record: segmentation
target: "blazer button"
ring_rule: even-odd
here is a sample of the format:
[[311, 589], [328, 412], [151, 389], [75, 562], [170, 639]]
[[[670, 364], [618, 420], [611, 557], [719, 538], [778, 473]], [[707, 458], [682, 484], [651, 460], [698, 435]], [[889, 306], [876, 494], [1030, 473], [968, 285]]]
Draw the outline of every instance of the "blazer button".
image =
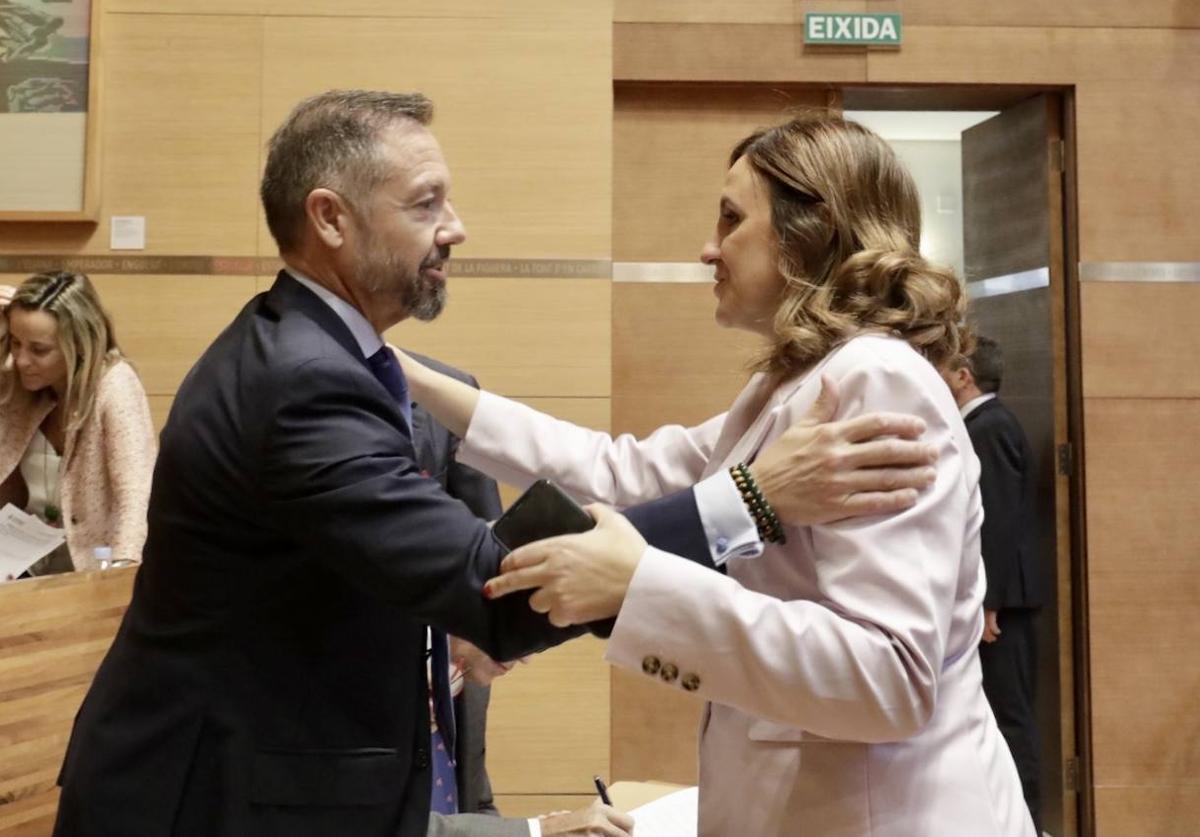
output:
[[700, 677], [694, 673], [685, 673], [680, 682], [683, 689], [690, 692], [696, 691], [699, 687], [701, 683]]
[[429, 752], [426, 748], [418, 748], [415, 753], [414, 758], [414, 765], [419, 769], [424, 769], [428, 768], [430, 763]]
[[673, 683], [677, 678], [679, 673], [677, 667], [673, 664], [667, 663], [661, 666], [661, 669], [659, 673], [663, 681], [667, 683]]
[[649, 675], [653, 675], [659, 672], [661, 664], [659, 659], [655, 656], [649, 655], [643, 658], [642, 665], [643, 672]]

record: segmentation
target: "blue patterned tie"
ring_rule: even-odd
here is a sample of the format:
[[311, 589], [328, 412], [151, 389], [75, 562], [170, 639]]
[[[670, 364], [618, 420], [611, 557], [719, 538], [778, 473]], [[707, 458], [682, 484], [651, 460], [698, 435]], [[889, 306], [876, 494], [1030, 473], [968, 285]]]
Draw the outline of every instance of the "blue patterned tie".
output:
[[[431, 811], [442, 814], [457, 814], [457, 789], [453, 755], [456, 735], [453, 703], [450, 682], [450, 669], [448, 639], [444, 632], [431, 628], [430, 676], [435, 718], [438, 729], [431, 734], [431, 745], [433, 772], [431, 794]], [[386, 345], [367, 359], [371, 371], [398, 403], [411, 433], [412, 427], [412, 407], [407, 384], [403, 371], [391, 350]]]
[[441, 814], [457, 814], [457, 785], [454, 759], [456, 732], [456, 726], [450, 680], [450, 667], [448, 639], [444, 632], [431, 628], [430, 674], [435, 717], [438, 729], [433, 733], [431, 743], [433, 770], [431, 793], [431, 811]]
[[398, 403], [410, 430], [412, 429], [412, 406], [406, 379], [402, 370], [392, 351], [386, 345], [368, 358], [368, 363], [372, 372]]

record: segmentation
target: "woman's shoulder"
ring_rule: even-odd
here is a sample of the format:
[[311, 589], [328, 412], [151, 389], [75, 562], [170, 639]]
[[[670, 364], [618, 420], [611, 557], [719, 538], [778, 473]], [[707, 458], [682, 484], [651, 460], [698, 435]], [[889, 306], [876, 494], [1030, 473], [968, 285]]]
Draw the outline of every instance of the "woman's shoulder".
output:
[[831, 351], [818, 366], [818, 371], [839, 380], [851, 380], [866, 377], [877, 377], [915, 379], [924, 384], [942, 380], [936, 370], [919, 352], [903, 339], [885, 334], [864, 334], [852, 338]]
[[118, 358], [111, 362], [104, 372], [97, 386], [97, 402], [106, 402], [119, 401], [133, 397], [145, 398], [145, 390], [139, 376], [131, 364], [123, 358]]
[[903, 339], [883, 334], [866, 334], [855, 337], [838, 347], [827, 357], [824, 372], [839, 383], [842, 395], [853, 400], [864, 399], [866, 403], [894, 403], [898, 407], [913, 409], [921, 402], [938, 412], [957, 413], [949, 389], [939, 373], [924, 356]]
[[138, 389], [142, 388], [140, 378], [131, 364], [123, 357], [118, 357], [109, 363], [101, 379], [101, 386], [111, 387], [136, 385]]

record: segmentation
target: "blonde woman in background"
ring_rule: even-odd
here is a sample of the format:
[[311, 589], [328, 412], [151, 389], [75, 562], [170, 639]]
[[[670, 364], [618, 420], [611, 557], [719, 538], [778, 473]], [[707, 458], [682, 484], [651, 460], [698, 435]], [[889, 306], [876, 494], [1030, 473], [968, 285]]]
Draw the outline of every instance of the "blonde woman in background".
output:
[[[964, 837], [1032, 837], [1034, 831], [1013, 761], [982, 691], [978, 647], [983, 628], [984, 575], [980, 555], [980, 468], [957, 407], [935, 366], [969, 348], [970, 336], [961, 325], [967, 301], [957, 277], [921, 258], [919, 202], [914, 183], [885, 142], [857, 123], [818, 112], [751, 135], [734, 148], [719, 202], [717, 226], [700, 259], [714, 268], [717, 322], [761, 335], [765, 346], [755, 374], [727, 413], [693, 428], [665, 427], [643, 440], [611, 437], [561, 422], [512, 401], [470, 389], [404, 359], [413, 398], [463, 439], [458, 460], [517, 486], [547, 476], [582, 499], [622, 506], [643, 502], [727, 470], [753, 506], [763, 549], [727, 560], [725, 575], [648, 546], [624, 518], [597, 505], [595, 531], [534, 543], [510, 554], [483, 592], [491, 598], [530, 588], [530, 605], [561, 626], [617, 616], [605, 655], [611, 663], [708, 700], [699, 733], [699, 832], [702, 837]], [[918, 415], [937, 451], [936, 480], [903, 512], [784, 528], [754, 492], [752, 465], [760, 452], [820, 400], [836, 404], [833, 417], [842, 421], [876, 411]]]
[[89, 279], [80, 273], [56, 272], [32, 276], [18, 287], [0, 285], [0, 506], [10, 502], [52, 525], [66, 528], [66, 544], [33, 566], [29, 574], [39, 575], [97, 568], [96, 547], [110, 547], [112, 561], [139, 562], [146, 535], [146, 513], [156, 446], [146, 394], [135, 372], [120, 352], [111, 323]]

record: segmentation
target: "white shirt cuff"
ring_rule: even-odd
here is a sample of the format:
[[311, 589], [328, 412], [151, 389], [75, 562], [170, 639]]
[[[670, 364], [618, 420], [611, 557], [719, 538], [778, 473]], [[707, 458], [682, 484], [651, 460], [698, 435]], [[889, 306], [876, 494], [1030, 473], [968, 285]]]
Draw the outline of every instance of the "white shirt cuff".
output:
[[763, 545], [754, 522], [729, 472], [723, 469], [694, 486], [693, 490], [698, 512], [705, 532], [714, 566], [723, 566], [730, 557], [753, 558], [762, 554]]
[[528, 821], [530, 832], [530, 837], [542, 837], [542, 833], [539, 820], [535, 818], [530, 818]]

